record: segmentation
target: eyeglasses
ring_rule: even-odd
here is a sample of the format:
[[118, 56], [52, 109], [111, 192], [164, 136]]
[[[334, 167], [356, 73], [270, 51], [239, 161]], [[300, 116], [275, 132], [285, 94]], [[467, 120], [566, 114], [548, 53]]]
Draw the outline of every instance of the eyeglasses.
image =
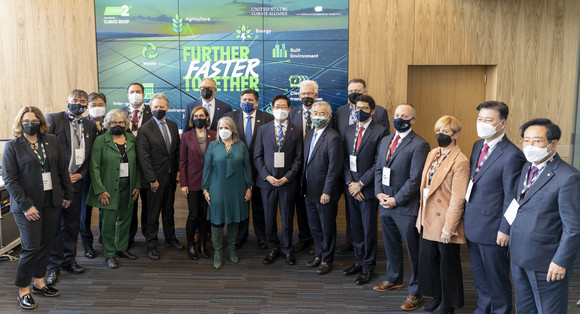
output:
[[300, 92], [299, 95], [302, 96], [313, 96], [317, 94], [314, 92]]
[[113, 127], [116, 126], [124, 126], [126, 125], [125, 121], [111, 121], [110, 123], [109, 121], [109, 126]]
[[217, 91], [217, 88], [216, 87], [206, 86], [200, 86], [200, 90], [201, 89], [205, 88], [213, 90], [213, 91]]
[[370, 107], [366, 106], [364, 107], [356, 106], [355, 110], [358, 111], [363, 110], [361, 111], [368, 112], [372, 109]]
[[192, 116], [194, 117], [192, 118], [199, 119], [206, 119], [206, 116], [203, 114], [196, 114]]

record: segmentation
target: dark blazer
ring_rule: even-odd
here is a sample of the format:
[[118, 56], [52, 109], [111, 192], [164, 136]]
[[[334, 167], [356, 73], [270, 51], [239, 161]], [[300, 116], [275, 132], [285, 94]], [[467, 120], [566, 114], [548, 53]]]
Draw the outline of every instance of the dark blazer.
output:
[[275, 188], [265, 178], [270, 175], [278, 179], [286, 177], [289, 182], [279, 188], [285, 190], [291, 188], [296, 188], [298, 181], [301, 177], [301, 172], [303, 156], [303, 141], [300, 129], [291, 123], [288, 123], [280, 151], [284, 153], [284, 168], [274, 168], [274, 153], [278, 151], [275, 123], [272, 121], [259, 128], [256, 135], [256, 139], [254, 149], [254, 163], [259, 175], [256, 180], [256, 184], [260, 189], [270, 190]]
[[469, 201], [466, 204], [464, 221], [466, 238], [472, 242], [489, 245], [495, 245], [498, 230], [509, 236], [510, 226], [503, 215], [518, 191], [518, 182], [523, 164], [527, 161], [522, 151], [505, 136], [494, 149], [485, 162], [474, 179], [477, 163], [485, 141], [481, 140], [474, 143], [470, 159], [471, 169], [471, 177], [474, 182]]
[[[349, 108], [350, 104], [347, 104], [340, 107], [336, 110], [336, 129], [343, 138], [345, 133], [346, 128], [349, 124], [349, 119], [350, 113]], [[390, 135], [390, 127], [387, 110], [380, 106], [375, 106], [375, 112], [373, 115], [373, 119], [376, 123], [385, 127], [386, 129], [386, 135]]]
[[[256, 140], [256, 136], [257, 132], [261, 126], [273, 121], [274, 118], [273, 115], [263, 111], [256, 110], [255, 122], [254, 127], [252, 134], [252, 141], [248, 147], [250, 156], [253, 156], [254, 147]], [[244, 112], [241, 110], [238, 110], [229, 112], [224, 116], [228, 116], [232, 118], [234, 122], [239, 136], [242, 141], [247, 145], [246, 140], [244, 124]], [[254, 177], [256, 176], [255, 167], [252, 162]]]
[[[64, 154], [66, 163], [68, 168], [71, 156], [71, 134], [69, 117], [66, 111], [64, 111], [57, 113], [52, 113], [45, 115], [45, 117], [49, 126], [48, 134], [54, 134], [57, 138], [60, 146]], [[96, 125], [90, 120], [86, 119], [82, 119], [83, 131], [85, 146], [85, 158], [83, 163], [76, 173], [81, 174], [83, 178], [80, 180], [88, 179], [90, 174], [90, 163], [92, 146], [97, 134]]]
[[401, 140], [390, 159], [388, 166], [391, 170], [390, 182], [390, 186], [386, 186], [382, 184], [382, 177], [383, 167], [387, 167], [386, 158], [389, 151], [390, 145], [394, 138], [396, 133], [391, 134], [383, 138], [380, 144], [375, 169], [375, 195], [383, 193], [394, 197], [398, 206], [390, 210], [401, 215], [412, 216], [417, 216], [420, 204], [420, 188], [423, 171], [426, 159], [429, 153], [429, 144], [421, 137], [412, 130], [409, 134]]
[[313, 202], [319, 203], [322, 193], [329, 195], [331, 201], [336, 201], [340, 198], [341, 192], [341, 175], [343, 166], [344, 154], [343, 141], [335, 130], [327, 126], [321, 134], [318, 134], [318, 139], [315, 146], [310, 160], [308, 158], [310, 151], [310, 146], [313, 136], [314, 130], [309, 130], [304, 139], [304, 153], [303, 182], [302, 186], [304, 195], [308, 197]]
[[[381, 140], [387, 133], [386, 128], [374, 121], [374, 116], [364, 133], [358, 151], [353, 152], [357, 136], [356, 131], [356, 124], [347, 126], [343, 137], [345, 142], [344, 166], [343, 171], [346, 185], [345, 194], [352, 196], [348, 190], [348, 183], [353, 182], [362, 182], [363, 186], [362, 192], [366, 200], [375, 198], [374, 187], [375, 161], [375, 157], [378, 151]], [[350, 171], [350, 154], [357, 156], [357, 172]]]
[[[10, 211], [16, 213], [20, 213], [24, 212], [34, 205], [37, 206], [43, 206], [44, 202], [44, 192], [42, 176], [43, 171], [41, 162], [23, 136], [11, 140], [6, 143], [2, 157], [2, 178], [9, 193], [11, 201]], [[58, 139], [53, 135], [47, 134], [38, 139], [44, 143], [44, 145], [50, 168], [52, 183], [52, 206], [59, 208], [62, 206], [63, 200], [72, 200], [74, 193], [68, 170], [68, 164], [65, 159], [63, 152], [59, 147]]]
[[[300, 106], [292, 108], [288, 117], [289, 122], [300, 128], [298, 129], [302, 131], [304, 127], [303, 125], [303, 121], [302, 117], [303, 113], [304, 110], [302, 105], [300, 105]], [[329, 122], [329, 126], [334, 129], [335, 129], [334, 113], [333, 116], [330, 120]]]
[[[233, 111], [230, 105], [216, 98], [215, 101], [215, 107], [214, 116], [211, 122], [210, 130], [216, 131], [218, 122], [220, 118], [221, 118], [227, 113]], [[186, 107], [183, 118], [182, 128], [184, 133], [190, 130], [189, 123], [190, 118], [192, 111], [195, 107], [203, 105], [203, 101], [201, 98], [187, 104]]]
[[[187, 187], [191, 191], [197, 191], [201, 190], [201, 185], [204, 163], [204, 156], [202, 156], [195, 129], [183, 133], [181, 138], [180, 147], [179, 169], [180, 175], [180, 183], [181, 187]], [[209, 146], [209, 143], [216, 139], [216, 132], [211, 130], [206, 130], [206, 151]]]
[[[141, 125], [145, 124], [148, 121], [153, 117], [152, 114], [151, 110], [149, 105], [147, 105], [143, 104], [143, 111], [142, 116], [143, 114]], [[132, 120], [131, 112], [130, 109], [130, 105], [123, 107], [121, 110], [125, 111], [128, 115], [130, 120]], [[131, 126], [129, 126], [129, 129], [131, 129]]]
[[90, 121], [94, 123], [95, 123], [95, 129], [96, 135], [97, 137], [103, 134], [107, 131], [101, 123], [101, 130], [99, 131], [96, 124], [96, 121], [92, 119], [90, 115], [88, 115], [82, 118]]
[[[160, 185], [166, 184], [168, 179], [172, 180], [176, 180], [176, 175], [178, 171], [180, 138], [178, 131], [177, 124], [173, 121], [166, 119], [170, 132], [171, 140], [170, 152], [167, 151], [166, 145], [162, 134], [155, 118], [153, 118], [143, 124], [139, 130], [137, 138], [137, 149], [138, 157], [141, 168], [143, 174], [142, 178], [143, 188], [149, 187], [150, 183], [158, 180]], [[168, 177], [168, 171], [170, 174]]]
[[[520, 206], [512, 226], [510, 236], [510, 256], [512, 263], [529, 270], [547, 272], [551, 261], [569, 271], [573, 267], [575, 258], [580, 248], [580, 171], [563, 161], [557, 153], [529, 189], [525, 197], [519, 200]], [[531, 163], [527, 162], [522, 169], [516, 192], [518, 198], [525, 179], [531, 167]]]

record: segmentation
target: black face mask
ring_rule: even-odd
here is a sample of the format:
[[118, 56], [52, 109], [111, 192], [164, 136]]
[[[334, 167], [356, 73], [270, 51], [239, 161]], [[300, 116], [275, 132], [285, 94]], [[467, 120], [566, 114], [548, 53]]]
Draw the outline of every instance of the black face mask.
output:
[[359, 97], [364, 94], [361, 93], [352, 93], [348, 95], [348, 99], [351, 104], [355, 104], [358, 97]]
[[167, 112], [166, 110], [154, 110], [156, 111], [152, 111], [152, 115], [158, 120], [162, 120], [165, 116]]
[[67, 107], [71, 114], [77, 116], [81, 115], [86, 111], [87, 107], [77, 103], [69, 103], [67, 106]]
[[109, 128], [110, 133], [114, 135], [120, 135], [124, 133], [125, 131], [125, 127], [123, 126], [117, 125], [117, 126]]
[[436, 137], [439, 147], [446, 147], [450, 145], [452, 141], [452, 140], [451, 136], [441, 133], [436, 133]]
[[308, 107], [310, 107], [314, 102], [314, 98], [310, 97], [303, 97], [302, 99], [301, 97], [301, 102], [303, 106]]
[[213, 94], [213, 90], [209, 88], [202, 88], [200, 91], [201, 95], [203, 99], [207, 99], [211, 98]]
[[194, 126], [199, 129], [202, 129], [206, 127], [207, 125], [207, 120], [205, 119], [193, 119], [192, 121]]
[[25, 134], [33, 136], [40, 132], [40, 123], [25, 123], [27, 124], [22, 124], [22, 130]]

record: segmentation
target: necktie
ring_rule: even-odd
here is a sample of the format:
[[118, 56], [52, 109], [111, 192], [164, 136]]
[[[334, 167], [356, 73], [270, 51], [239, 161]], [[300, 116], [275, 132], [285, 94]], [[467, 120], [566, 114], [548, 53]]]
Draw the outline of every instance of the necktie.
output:
[[398, 144], [400, 137], [399, 135], [396, 135], [391, 145], [387, 159], [387, 163], [389, 162]]
[[246, 143], [248, 147], [251, 145], [252, 137], [252, 116], [248, 116], [246, 117], [247, 121], [245, 131], [246, 139]]
[[134, 110], [133, 112], [132, 121], [132, 130], [133, 132], [138, 130], [138, 115], [139, 111], [138, 110]]
[[489, 150], [489, 147], [487, 143], [485, 143], [483, 148], [480, 154], [477, 165], [480, 165], [486, 155]]
[[96, 125], [99, 132], [102, 130], [101, 122], [100, 121], [96, 121]]
[[283, 136], [283, 125], [281, 124], [279, 125], [278, 126], [278, 130], [277, 141], [278, 149], [282, 148], [281, 147]]
[[80, 167], [80, 165], [77, 165], [76, 160], [77, 149], [81, 147], [80, 140], [82, 137], [82, 133], [80, 125], [81, 123], [80, 119], [75, 119], [72, 121], [74, 134], [71, 134], [71, 139], [73, 151], [72, 150], [71, 160], [69, 165], [69, 169], [71, 173], [75, 173]]
[[214, 119], [213, 118], [212, 116], [211, 118], [211, 110], [210, 112], [211, 103], [205, 103], [204, 106], [208, 112], [210, 116], [210, 120]]
[[167, 129], [167, 124], [165, 120], [163, 120], [162, 122], [161, 120], [162, 126], [162, 132], [166, 147], [169, 154], [170, 150], [171, 143]]
[[532, 183], [534, 175], [540, 170], [537, 167], [533, 166], [528, 176], [527, 185], [529, 185]]
[[312, 128], [311, 112], [308, 109], [305, 113], [306, 115], [306, 119], [305, 117], [306, 123], [306, 130], [308, 130]]
[[359, 148], [363, 135], [363, 133], [365, 129], [364, 127], [360, 127], [358, 135], [356, 142], [356, 147], [355, 149], [358, 153]]
[[317, 135], [317, 131], [316, 130], [313, 134], [313, 136], [310, 145], [309, 153], [308, 157], [308, 161], [310, 161], [314, 147], [314, 146], [316, 139]]

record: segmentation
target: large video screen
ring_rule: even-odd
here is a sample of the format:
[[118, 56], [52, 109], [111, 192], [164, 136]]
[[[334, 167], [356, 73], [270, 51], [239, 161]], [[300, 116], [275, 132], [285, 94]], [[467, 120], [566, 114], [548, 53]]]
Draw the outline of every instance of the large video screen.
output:
[[170, 101], [169, 119], [178, 122], [180, 129], [184, 110], [188, 103], [200, 98], [199, 86], [203, 78], [212, 77], [217, 83], [217, 98], [230, 104], [234, 110], [240, 109], [240, 92], [248, 88], [258, 91], [260, 98], [260, 109], [269, 111], [270, 100], [277, 94], [286, 94], [292, 101], [292, 106], [300, 105], [298, 94], [300, 81], [309, 79], [319, 82], [319, 100], [325, 100], [335, 108], [347, 102], [346, 86], [348, 78], [348, 0], [326, 0], [322, 1], [300, 0], [277, 1], [273, 0], [252, 1], [222, 0], [203, 1], [183, 0], [135, 0], [131, 1], [113, 0], [95, 0], [95, 7], [99, 81], [99, 88], [107, 97], [108, 110], [128, 105], [126, 89], [131, 82], [139, 82], [144, 85], [146, 102], [156, 93], [165, 93]]

